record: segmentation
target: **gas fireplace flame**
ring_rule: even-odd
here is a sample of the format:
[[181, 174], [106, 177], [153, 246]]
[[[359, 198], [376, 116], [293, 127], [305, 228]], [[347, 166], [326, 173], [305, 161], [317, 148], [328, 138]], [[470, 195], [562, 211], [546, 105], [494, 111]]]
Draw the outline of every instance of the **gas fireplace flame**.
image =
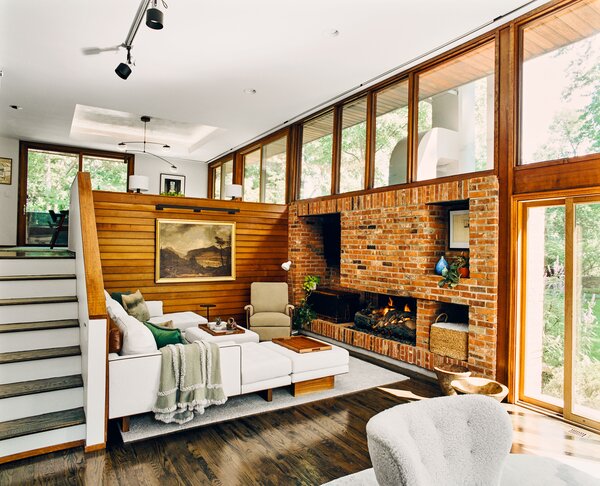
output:
[[411, 313], [411, 310], [408, 304], [407, 303], [404, 307], [404, 312], [409, 313]]
[[394, 304], [392, 298], [390, 297], [388, 297], [388, 307], [392, 308]]
[[383, 309], [383, 316], [385, 316], [389, 311], [394, 309], [394, 305], [393, 301], [391, 297], [388, 297], [388, 302], [387, 306]]

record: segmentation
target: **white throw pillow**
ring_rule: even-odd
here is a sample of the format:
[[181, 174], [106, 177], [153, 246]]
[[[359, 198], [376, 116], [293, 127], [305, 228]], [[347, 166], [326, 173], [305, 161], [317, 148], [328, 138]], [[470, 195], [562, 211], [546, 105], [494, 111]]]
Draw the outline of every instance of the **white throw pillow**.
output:
[[125, 316], [117, 320], [116, 323], [123, 333], [123, 339], [121, 355], [130, 355], [151, 353], [157, 351], [156, 342], [150, 330], [142, 323], [132, 316], [126, 314]]
[[110, 298], [110, 302], [107, 298], [106, 307], [107, 305], [107, 312], [113, 321], [118, 325], [119, 325], [117, 321], [128, 315], [124, 308], [114, 299]]
[[146, 305], [150, 314], [150, 318], [163, 316], [163, 302], [161, 301], [146, 301]]

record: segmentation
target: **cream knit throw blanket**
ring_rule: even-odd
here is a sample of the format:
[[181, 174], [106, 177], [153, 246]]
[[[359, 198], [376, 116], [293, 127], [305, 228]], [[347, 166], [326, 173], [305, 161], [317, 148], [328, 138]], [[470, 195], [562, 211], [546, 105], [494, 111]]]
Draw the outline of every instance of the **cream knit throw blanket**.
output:
[[193, 419], [195, 412], [203, 414], [206, 407], [225, 403], [227, 399], [222, 388], [220, 368], [220, 354], [218, 345], [212, 342], [196, 341], [194, 343], [185, 345], [180, 344], [170, 345], [161, 348], [162, 359], [159, 389], [156, 404], [153, 410], [155, 414], [155, 419], [167, 423], [183, 424]]

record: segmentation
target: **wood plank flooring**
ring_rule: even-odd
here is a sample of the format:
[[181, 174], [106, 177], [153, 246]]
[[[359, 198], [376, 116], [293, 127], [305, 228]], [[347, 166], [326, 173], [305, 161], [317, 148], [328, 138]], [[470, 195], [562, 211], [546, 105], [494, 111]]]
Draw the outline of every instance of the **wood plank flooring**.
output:
[[[365, 431], [366, 422], [375, 414], [396, 404], [439, 395], [437, 386], [411, 379], [382, 389], [375, 389], [206, 427], [128, 445], [116, 443], [114, 429], [110, 433], [108, 450], [85, 454], [79, 448], [6, 464], [0, 467], [0, 484], [20, 485], [29, 484], [59, 485], [68, 484], [111, 485], [279, 485], [319, 485], [330, 480], [370, 467]], [[571, 458], [600, 462], [600, 438], [592, 433], [582, 438], [568, 432], [571, 426], [509, 404], [515, 427], [515, 441], [513, 451], [544, 455], [569, 454]]]

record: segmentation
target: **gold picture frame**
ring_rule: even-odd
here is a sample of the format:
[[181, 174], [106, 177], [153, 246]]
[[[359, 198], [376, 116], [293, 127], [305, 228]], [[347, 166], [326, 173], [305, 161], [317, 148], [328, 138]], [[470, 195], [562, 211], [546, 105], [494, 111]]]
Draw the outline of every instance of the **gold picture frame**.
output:
[[236, 275], [236, 222], [203, 221], [172, 219], [156, 219], [155, 283], [197, 282], [236, 280]]
[[0, 184], [7, 185], [12, 185], [12, 159], [8, 158], [0, 157]]

